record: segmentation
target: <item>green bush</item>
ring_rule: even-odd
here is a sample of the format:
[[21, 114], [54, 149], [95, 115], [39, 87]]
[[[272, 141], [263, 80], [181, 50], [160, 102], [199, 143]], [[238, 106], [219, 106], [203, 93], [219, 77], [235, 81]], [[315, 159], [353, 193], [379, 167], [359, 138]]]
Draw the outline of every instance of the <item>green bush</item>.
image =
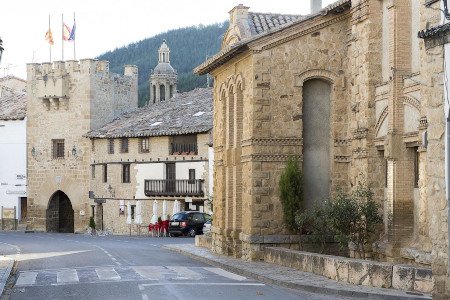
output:
[[89, 223], [89, 227], [93, 229], [97, 228], [96, 227], [96, 225], [93, 217], [90, 217]]
[[332, 236], [339, 242], [342, 248], [348, 247], [349, 242], [356, 244], [356, 250], [365, 260], [366, 246], [374, 240], [377, 226], [384, 221], [379, 213], [379, 206], [373, 199], [373, 193], [369, 186], [359, 183], [355, 190], [349, 194], [339, 192], [335, 198], [330, 201], [324, 201], [314, 205], [313, 209], [303, 212], [298, 212], [296, 216], [296, 223], [303, 233], [309, 234], [312, 238], [312, 242], [321, 244], [323, 252], [327, 240]]
[[279, 183], [279, 194], [282, 206], [284, 222], [289, 229], [294, 230], [299, 229], [296, 225], [295, 218], [296, 214], [300, 211], [302, 207], [303, 197], [303, 190], [302, 186], [303, 182], [303, 177], [301, 172], [299, 168], [299, 163], [298, 158], [290, 158], [281, 176]]
[[298, 212], [295, 217], [295, 221], [297, 226], [307, 242], [316, 244], [320, 244], [320, 252], [324, 253], [327, 248], [328, 242], [333, 239], [335, 233], [332, 226], [332, 221], [329, 217], [331, 214], [332, 204], [331, 206], [329, 200], [325, 200], [323, 201], [314, 203], [313, 207], [303, 212]]

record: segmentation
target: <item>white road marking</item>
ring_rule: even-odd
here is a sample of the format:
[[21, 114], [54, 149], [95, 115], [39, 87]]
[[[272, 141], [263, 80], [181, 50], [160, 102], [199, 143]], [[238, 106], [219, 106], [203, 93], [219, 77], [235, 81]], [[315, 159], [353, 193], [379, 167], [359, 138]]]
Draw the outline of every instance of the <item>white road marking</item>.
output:
[[121, 278], [119, 274], [112, 268], [96, 268], [95, 270], [99, 279], [102, 280], [120, 280]]
[[38, 272], [23, 272], [25, 273], [20, 273], [19, 277], [16, 283], [17, 286], [26, 285], [32, 285], [36, 283], [36, 278], [38, 274]]
[[209, 285], [214, 286], [212, 285], [219, 286], [265, 286], [265, 284], [261, 283], [224, 283], [204, 282], [198, 282], [194, 283], [190, 282], [157, 282], [159, 283], [154, 283], [142, 284], [143, 287], [148, 286], [169, 285], [203, 285], [207, 286]]
[[142, 277], [149, 280], [159, 280], [164, 278], [164, 273], [167, 273], [167, 268], [166, 271], [164, 267], [150, 266], [133, 266], [132, 269]]
[[233, 280], [242, 281], [247, 279], [248, 278], [229, 272], [224, 270], [220, 268], [206, 267], [203, 268], [208, 271], [216, 274]]
[[69, 270], [64, 270], [57, 272], [57, 283], [63, 283], [74, 282], [78, 282], [79, 280], [77, 273], [78, 272], [74, 269], [67, 269]]
[[181, 278], [177, 278], [180, 279], [188, 279], [199, 280], [204, 278], [204, 276], [203, 275], [192, 270], [186, 267], [174, 266], [167, 266], [167, 268], [177, 273]]

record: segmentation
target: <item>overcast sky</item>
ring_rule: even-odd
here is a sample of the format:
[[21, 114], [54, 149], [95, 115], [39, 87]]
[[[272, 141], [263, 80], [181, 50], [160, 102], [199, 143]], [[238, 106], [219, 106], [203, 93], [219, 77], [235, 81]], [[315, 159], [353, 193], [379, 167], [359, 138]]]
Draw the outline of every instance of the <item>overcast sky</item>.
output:
[[[52, 60], [60, 60], [62, 55], [61, 38], [61, 15], [64, 14], [65, 23], [71, 27], [73, 23], [73, 12], [75, 12], [77, 25], [76, 36], [76, 51], [77, 59], [84, 58], [92, 58], [102, 53], [124, 45], [150, 37], [162, 32], [172, 29], [201, 24], [206, 25], [223, 21], [229, 18], [228, 12], [235, 6], [240, 3], [250, 7], [250, 11], [292, 14], [309, 14], [309, 0], [159, 0], [55, 0], [1, 0], [0, 5], [0, 36], [3, 40], [5, 50], [0, 66], [0, 77], [8, 74], [26, 78], [26, 63], [49, 61], [49, 47], [44, 37], [48, 27], [48, 16], [51, 15], [51, 26], [55, 43], [52, 49]], [[64, 59], [73, 59], [73, 49], [72, 43], [65, 42]], [[323, 0], [324, 7], [335, 0]]]

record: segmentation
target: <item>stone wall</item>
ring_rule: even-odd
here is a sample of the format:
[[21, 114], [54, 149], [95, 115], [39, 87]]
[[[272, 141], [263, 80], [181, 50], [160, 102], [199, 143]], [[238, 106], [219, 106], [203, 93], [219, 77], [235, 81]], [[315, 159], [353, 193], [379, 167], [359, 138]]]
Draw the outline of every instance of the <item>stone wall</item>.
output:
[[[264, 247], [268, 245], [284, 245], [293, 248], [298, 241], [284, 226], [280, 201], [278, 197], [278, 181], [287, 159], [293, 155], [305, 160], [303, 149], [303, 89], [310, 78], [328, 81], [331, 85], [330, 118], [330, 190], [325, 192], [333, 194], [338, 188], [348, 191], [360, 182], [370, 184], [384, 215], [384, 229], [376, 246], [377, 258], [381, 260], [432, 266], [437, 294], [443, 294], [448, 288], [448, 226], [444, 174], [444, 118], [442, 77], [443, 49], [439, 47], [425, 50], [423, 42], [417, 39], [417, 27], [422, 29], [439, 22], [439, 1], [432, 3], [431, 8], [425, 7], [425, 1], [355, 0], [347, 10], [310, 18], [248, 42], [241, 53], [220, 61], [211, 60], [211, 72], [215, 79], [214, 98], [215, 191], [212, 250], [248, 259], [261, 259]], [[231, 25], [221, 53], [216, 57], [224, 57], [228, 46], [246, 34], [232, 28], [239, 20], [232, 14]], [[428, 133], [428, 146], [421, 143], [424, 132]], [[236, 138], [242, 128], [242, 141]], [[247, 8], [239, 7], [242, 14], [246, 14]], [[240, 170], [245, 174], [240, 185]]]
[[[46, 230], [46, 212], [50, 199], [55, 192], [62, 191], [68, 196], [74, 211], [74, 231], [84, 231], [88, 224], [89, 163], [91, 157], [89, 140], [81, 136], [91, 129], [111, 121], [113, 117], [122, 112], [137, 106], [137, 72], [135, 67], [128, 67], [134, 71], [123, 77], [109, 74], [107, 68], [107, 63], [89, 59], [79, 61], [73, 61], [38, 64], [28, 64], [27, 91], [27, 146], [28, 222], [31, 228], [38, 230]], [[64, 139], [64, 157], [53, 159], [52, 143], [53, 139]], [[112, 106], [114, 113], [109, 112]], [[105, 114], [101, 113], [103, 107]], [[124, 98], [129, 99], [124, 103]]]

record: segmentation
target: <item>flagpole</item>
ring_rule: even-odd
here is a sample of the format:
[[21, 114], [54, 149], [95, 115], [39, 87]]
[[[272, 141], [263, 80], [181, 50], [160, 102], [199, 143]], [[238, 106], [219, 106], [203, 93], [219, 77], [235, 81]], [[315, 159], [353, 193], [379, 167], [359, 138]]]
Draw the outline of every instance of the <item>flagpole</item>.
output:
[[[52, 62], [51, 55], [51, 43], [49, 43], [49, 49], [50, 63]], [[51, 29], [51, 28], [50, 25], [51, 27], [50, 22], [50, 14], [49, 16], [49, 33]]]
[[64, 61], [64, 22], [63, 13], [62, 16], [62, 29], [61, 33], [62, 49], [62, 59], [60, 60]]
[[75, 28], [73, 43], [73, 44], [74, 60], [76, 60], [76, 28], [75, 15], [75, 11], [73, 14], [74, 20], [73, 31]]

